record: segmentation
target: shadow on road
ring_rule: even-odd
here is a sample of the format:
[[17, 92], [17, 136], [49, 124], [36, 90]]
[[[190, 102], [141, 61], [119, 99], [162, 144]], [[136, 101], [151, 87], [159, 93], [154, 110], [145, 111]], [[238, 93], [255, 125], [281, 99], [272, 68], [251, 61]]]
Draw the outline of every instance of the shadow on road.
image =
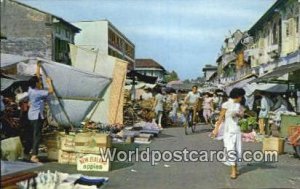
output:
[[276, 164], [275, 166], [274, 163], [260, 162], [258, 163], [249, 163], [245, 166], [244, 166], [240, 169], [240, 173], [243, 174], [247, 173], [248, 172], [254, 171], [258, 169], [272, 169], [276, 168]]
[[195, 132], [193, 133], [188, 134], [190, 135], [197, 134], [208, 133], [212, 132], [213, 129], [203, 128], [199, 128], [197, 125]]
[[161, 133], [158, 138], [168, 138], [175, 137], [175, 136], [162, 133]]
[[126, 162], [111, 162], [111, 171], [122, 169], [129, 167], [134, 165], [134, 163]]

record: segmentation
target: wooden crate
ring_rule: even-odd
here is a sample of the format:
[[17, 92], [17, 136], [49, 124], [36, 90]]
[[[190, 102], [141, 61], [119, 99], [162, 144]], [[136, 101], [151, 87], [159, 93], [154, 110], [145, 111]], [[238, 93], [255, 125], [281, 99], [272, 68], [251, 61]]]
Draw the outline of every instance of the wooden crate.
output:
[[58, 153], [58, 163], [63, 164], [69, 164], [76, 165], [77, 161], [77, 158], [78, 154], [73, 152], [69, 152], [61, 150], [59, 150]]
[[264, 138], [263, 141], [263, 152], [268, 151], [277, 151], [279, 155], [284, 153], [284, 140], [283, 138], [271, 137], [269, 138]]
[[110, 148], [111, 146], [111, 138], [110, 136], [106, 134], [90, 133], [80, 133], [76, 135], [74, 141], [75, 147], [75, 151], [76, 153], [91, 154], [99, 154], [101, 148], [105, 150], [106, 148]]
[[75, 136], [73, 135], [65, 135], [61, 137], [60, 140], [60, 149], [64, 151], [73, 152], [75, 151]]
[[47, 151], [47, 159], [50, 160], [58, 160], [59, 150], [58, 148], [48, 148]]

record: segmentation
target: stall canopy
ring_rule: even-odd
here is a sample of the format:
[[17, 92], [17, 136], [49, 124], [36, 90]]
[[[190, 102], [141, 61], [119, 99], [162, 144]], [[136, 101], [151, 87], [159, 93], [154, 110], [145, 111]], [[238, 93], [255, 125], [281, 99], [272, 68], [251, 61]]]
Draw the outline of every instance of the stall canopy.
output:
[[250, 83], [252, 84], [248, 84], [243, 87], [246, 92], [247, 97], [248, 96], [252, 95], [255, 91], [262, 91], [272, 93], [276, 92], [277, 93], [283, 93], [287, 92], [288, 88], [288, 86], [284, 84], [275, 84], [269, 83], [271, 84], [263, 83], [265, 84]]
[[[297, 63], [286, 64], [288, 65], [283, 65], [274, 69], [273, 71], [262, 76], [252, 81], [252, 82], [261, 83], [286, 83], [291, 82], [296, 83], [300, 83], [300, 77], [296, 75], [300, 74], [300, 62], [295, 62]], [[285, 75], [289, 73], [288, 77], [282, 78], [281, 77]]]
[[248, 84], [250, 82], [255, 79], [256, 79], [257, 76], [255, 74], [251, 74], [247, 76], [246, 76], [239, 80], [233, 83], [232, 83], [225, 88], [227, 94], [229, 94], [232, 89], [235, 88], [242, 88]]
[[13, 85], [18, 83], [25, 82], [30, 81], [28, 80], [32, 77], [30, 76], [25, 76], [13, 75], [9, 75], [1, 74], [1, 92], [5, 91], [6, 90], [12, 86]]
[[[98, 102], [102, 100], [103, 93], [111, 81], [110, 79], [97, 74], [85, 72], [70, 66], [65, 65], [46, 62], [43, 61], [42, 66], [43, 71], [45, 75], [51, 77], [53, 81], [53, 85], [55, 90], [55, 95], [50, 100], [50, 108], [53, 116], [56, 121], [61, 125], [66, 126], [71, 125], [76, 126], [80, 126], [80, 123], [85, 119], [87, 115], [93, 108]], [[46, 86], [45, 77], [43, 77], [44, 86]]]
[[172, 87], [172, 85], [179, 84], [183, 84], [183, 82], [179, 80], [174, 80], [176, 81], [171, 81], [167, 83], [167, 87]]
[[[17, 64], [17, 72], [18, 76], [34, 75], [37, 62], [41, 63], [41, 72], [44, 86], [47, 86], [46, 81], [46, 77], [50, 77], [52, 79], [54, 90], [54, 94], [49, 96], [49, 105], [52, 116], [60, 126], [80, 126], [81, 122], [85, 120], [88, 114], [98, 102], [102, 100], [104, 91], [105, 91], [111, 82], [111, 78], [90, 72], [84, 71], [70, 66], [44, 59], [38, 58], [19, 58], [19, 56], [11, 55], [5, 57], [10, 57], [9, 59], [2, 59], [4, 57], [1, 53], [1, 65], [3, 60], [7, 66], [0, 68], [5, 70], [9, 65], [13, 65]], [[16, 62], [18, 60], [21, 62]]]
[[25, 61], [26, 61], [30, 58], [22, 56], [9, 54], [1, 53], [1, 63], [0, 65], [1, 69], [7, 68], [11, 66], [15, 65], [20, 62]]
[[190, 83], [184, 83], [180, 84], [174, 84], [170, 87], [176, 90], [179, 90], [188, 91], [192, 90], [192, 87], [196, 85], [197, 86], [200, 84]]

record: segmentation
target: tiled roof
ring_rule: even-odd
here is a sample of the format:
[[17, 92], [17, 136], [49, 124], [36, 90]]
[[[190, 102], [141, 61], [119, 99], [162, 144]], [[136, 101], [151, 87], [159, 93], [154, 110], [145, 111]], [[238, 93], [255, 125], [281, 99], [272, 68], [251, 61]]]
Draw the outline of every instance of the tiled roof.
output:
[[135, 67], [138, 68], [157, 68], [165, 70], [165, 68], [158, 63], [152, 59], [136, 59], [135, 62]]

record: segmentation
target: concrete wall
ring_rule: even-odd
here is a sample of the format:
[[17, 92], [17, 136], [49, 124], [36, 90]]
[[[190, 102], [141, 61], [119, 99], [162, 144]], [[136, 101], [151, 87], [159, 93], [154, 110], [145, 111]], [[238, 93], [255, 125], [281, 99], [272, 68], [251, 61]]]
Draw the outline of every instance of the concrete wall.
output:
[[[300, 19], [297, 20], [297, 17], [300, 17], [300, 3], [296, 0], [287, 0], [285, 6], [279, 8], [279, 12], [274, 14], [271, 20], [264, 23], [264, 27], [259, 29], [255, 37], [255, 41], [252, 47], [253, 49], [253, 55], [251, 59], [252, 67], [257, 67], [263, 64], [269, 63], [274, 61], [275, 59], [270, 56], [270, 53], [275, 50], [280, 52], [280, 57], [284, 57], [291, 53], [296, 52], [300, 47]], [[279, 24], [281, 21], [281, 28], [279, 28], [281, 34], [280, 39], [280, 43], [276, 44], [277, 45], [272, 44], [272, 29], [275, 23]], [[287, 26], [289, 29], [289, 35], [287, 35]], [[298, 32], [296, 27], [296, 26], [298, 26]]]
[[73, 23], [73, 24], [81, 29], [81, 32], [75, 36], [75, 44], [82, 47], [90, 49], [94, 48], [95, 49], [99, 49], [99, 52], [104, 54], [108, 54], [108, 21], [92, 21], [90, 22], [79, 22]]
[[10, 38], [6, 40], [1, 40], [1, 53], [13, 54], [27, 56], [33, 56], [42, 57], [47, 59], [51, 59], [52, 52], [51, 45], [49, 45], [49, 40], [45, 38]]
[[[281, 11], [283, 23], [282, 24], [282, 51], [280, 55], [285, 56], [290, 53], [294, 52], [300, 48], [300, 23], [300, 19], [297, 20], [297, 17], [300, 17], [300, 3], [295, 0], [290, 0], [290, 1]], [[289, 27], [289, 34], [287, 37], [286, 32], [286, 28]], [[296, 27], [298, 24], [298, 32]]]
[[47, 24], [51, 18], [49, 15], [40, 12], [30, 8], [26, 7], [14, 2], [7, 0], [3, 0], [1, 3], [1, 34], [5, 36], [8, 39], [1, 40], [1, 52], [4, 53], [16, 54], [28, 56], [37, 56], [49, 59], [53, 58], [52, 57], [52, 27]]

